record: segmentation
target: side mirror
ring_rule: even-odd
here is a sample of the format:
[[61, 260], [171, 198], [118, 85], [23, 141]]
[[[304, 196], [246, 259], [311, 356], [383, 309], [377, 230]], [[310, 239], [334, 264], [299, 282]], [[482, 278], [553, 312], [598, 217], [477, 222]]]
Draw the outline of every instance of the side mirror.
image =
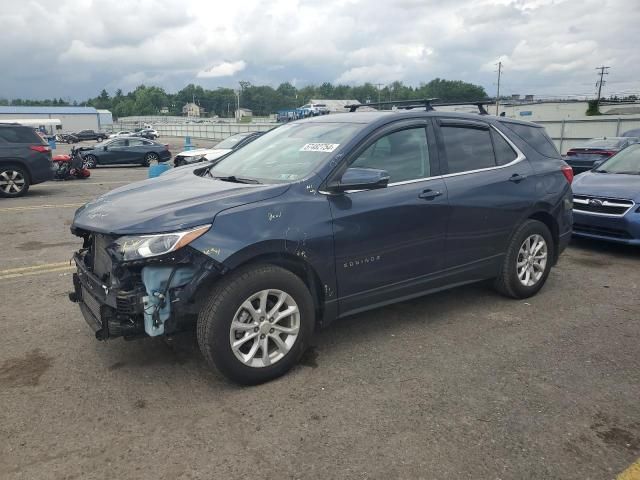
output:
[[343, 192], [351, 190], [365, 190], [378, 189], [387, 187], [390, 178], [388, 172], [384, 170], [368, 168], [360, 168], [355, 167], [347, 169], [340, 180], [331, 182], [327, 187], [329, 191], [336, 192]]

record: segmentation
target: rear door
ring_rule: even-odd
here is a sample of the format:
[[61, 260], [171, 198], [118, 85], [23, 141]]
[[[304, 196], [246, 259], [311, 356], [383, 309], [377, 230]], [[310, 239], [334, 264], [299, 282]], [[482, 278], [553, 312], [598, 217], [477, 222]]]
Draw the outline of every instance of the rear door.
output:
[[535, 182], [532, 169], [527, 159], [505, 135], [486, 122], [441, 118], [438, 122], [437, 134], [441, 156], [445, 161], [446, 169], [444, 179], [449, 197], [450, 213], [447, 230], [446, 255], [446, 267], [466, 270], [493, 269], [498, 264], [505, 250], [512, 231], [535, 200]]
[[434, 275], [443, 268], [445, 231], [448, 205], [444, 181], [438, 177], [439, 168], [431, 123], [427, 120], [413, 120], [394, 123], [375, 133], [346, 160], [350, 167], [384, 169], [390, 174], [390, 182], [386, 188], [350, 192], [328, 196], [333, 217], [335, 258], [340, 314], [352, 312], [402, 296], [409, 296], [427, 288]]

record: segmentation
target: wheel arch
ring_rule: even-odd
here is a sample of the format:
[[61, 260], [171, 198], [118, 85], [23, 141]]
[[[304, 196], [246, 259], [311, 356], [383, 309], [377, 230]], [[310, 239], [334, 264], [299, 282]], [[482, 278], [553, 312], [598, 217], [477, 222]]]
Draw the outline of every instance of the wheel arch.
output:
[[559, 234], [559, 226], [557, 220], [547, 211], [543, 210], [539, 210], [529, 215], [528, 219], [536, 220], [546, 225], [549, 229], [551, 233], [554, 244], [553, 247], [553, 264], [557, 263], [558, 256]]
[[28, 177], [29, 184], [32, 182], [32, 175], [29, 167], [27, 163], [18, 158], [10, 157], [8, 158], [4, 158], [0, 159], [0, 167], [11, 166], [17, 166], [23, 169]]
[[260, 254], [250, 258], [234, 266], [233, 270], [253, 264], [262, 264], [266, 263], [278, 266], [291, 272], [300, 278], [305, 284], [311, 293], [316, 311], [316, 322], [318, 322], [323, 318], [325, 297], [321, 279], [314, 267], [308, 262], [294, 254], [283, 252], [273, 252]]

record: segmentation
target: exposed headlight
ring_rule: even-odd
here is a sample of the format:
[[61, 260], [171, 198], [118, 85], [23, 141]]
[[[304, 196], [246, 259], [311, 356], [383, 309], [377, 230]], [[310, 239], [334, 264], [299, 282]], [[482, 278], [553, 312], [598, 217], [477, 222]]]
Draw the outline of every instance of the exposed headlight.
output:
[[175, 251], [187, 245], [202, 235], [210, 229], [211, 224], [184, 231], [161, 234], [134, 236], [125, 236], [118, 238], [110, 248], [124, 261], [129, 261], [157, 256]]
[[190, 163], [194, 163], [206, 160], [205, 154], [200, 154], [202, 155], [196, 155], [189, 157], [186, 158], [187, 162]]

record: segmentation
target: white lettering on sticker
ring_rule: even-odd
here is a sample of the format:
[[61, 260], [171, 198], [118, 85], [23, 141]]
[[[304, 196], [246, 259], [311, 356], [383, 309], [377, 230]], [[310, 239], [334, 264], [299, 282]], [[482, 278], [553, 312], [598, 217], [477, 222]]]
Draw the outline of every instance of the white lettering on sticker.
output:
[[308, 143], [303, 146], [299, 151], [318, 152], [333, 152], [341, 144], [319, 143]]

